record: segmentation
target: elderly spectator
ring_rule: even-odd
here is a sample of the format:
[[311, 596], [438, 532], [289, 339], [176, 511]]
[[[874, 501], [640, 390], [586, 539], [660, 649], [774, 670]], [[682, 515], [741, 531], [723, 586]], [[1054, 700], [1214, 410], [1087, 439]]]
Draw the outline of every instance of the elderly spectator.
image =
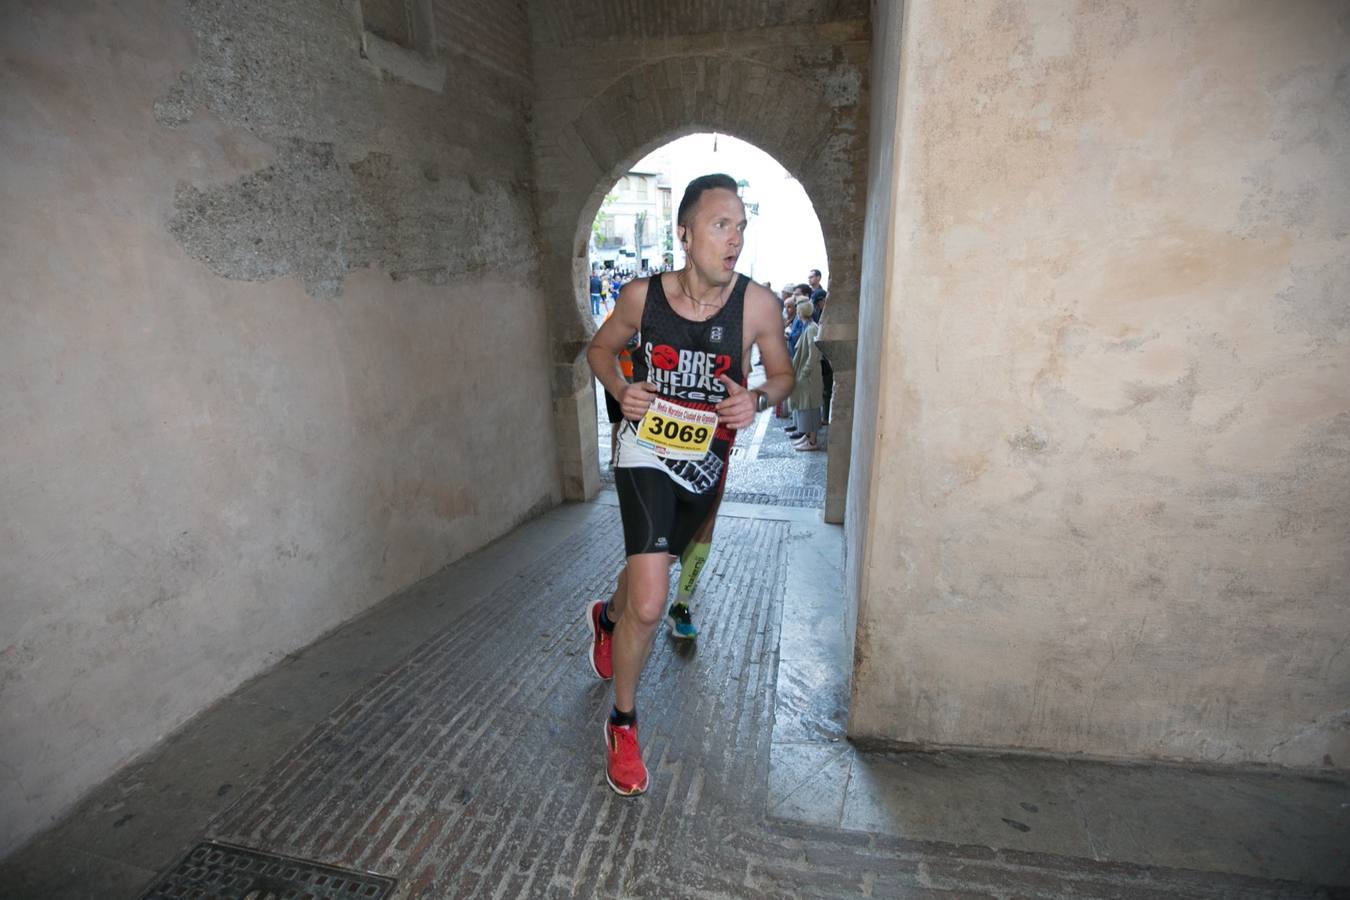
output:
[[815, 309], [810, 301], [803, 299], [797, 306], [797, 320], [803, 323], [792, 359], [796, 384], [789, 399], [789, 407], [793, 414], [794, 431], [788, 435], [796, 440], [793, 445], [797, 451], [816, 451], [821, 449], [817, 442], [817, 433], [821, 424], [822, 385], [820, 365], [820, 353], [816, 343], [820, 327], [811, 319]]

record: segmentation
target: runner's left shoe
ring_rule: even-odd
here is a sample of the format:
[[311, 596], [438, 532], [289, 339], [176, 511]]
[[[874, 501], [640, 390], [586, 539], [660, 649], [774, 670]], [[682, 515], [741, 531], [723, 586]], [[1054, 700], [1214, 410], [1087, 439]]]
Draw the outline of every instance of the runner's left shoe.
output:
[[643, 793], [648, 789], [648, 771], [642, 759], [635, 725], [616, 727], [607, 719], [604, 724], [606, 751], [606, 778], [612, 789], [623, 796], [631, 796]]
[[695, 640], [698, 635], [698, 630], [692, 621], [692, 614], [688, 606], [684, 603], [676, 602], [668, 609], [667, 622], [671, 637], [682, 640]]

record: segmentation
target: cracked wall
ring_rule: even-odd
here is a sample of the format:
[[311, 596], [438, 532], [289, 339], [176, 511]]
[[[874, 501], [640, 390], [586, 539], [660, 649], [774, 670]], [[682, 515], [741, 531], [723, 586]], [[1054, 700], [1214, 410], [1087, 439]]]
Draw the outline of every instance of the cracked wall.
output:
[[[442, 92], [406, 82], [365, 57], [357, 4], [330, 0], [7, 3], [0, 14], [0, 378], [0, 596], [0, 855], [68, 808], [83, 792], [233, 687], [377, 602], [559, 501], [551, 416], [546, 319], [539, 290], [528, 136], [528, 25], [522, 4], [498, 3], [487, 21], [479, 4], [438, 0], [436, 54], [397, 61], [399, 72], [445, 72]], [[457, 41], [457, 23], [479, 21], [479, 45]]]
[[875, 384], [876, 424], [861, 420], [854, 440], [871, 453], [870, 479], [856, 486], [873, 509], [858, 577], [860, 613], [850, 734], [904, 744], [996, 747], [1292, 766], [1350, 766], [1350, 476], [1350, 365], [1346, 313], [1350, 284], [1350, 18], [1336, 2], [1147, 4], [995, 3], [956, 5], [913, 0], [887, 78], [900, 92], [894, 135], [895, 228], [863, 274], [877, 283], [860, 317], [880, 331], [864, 380]]

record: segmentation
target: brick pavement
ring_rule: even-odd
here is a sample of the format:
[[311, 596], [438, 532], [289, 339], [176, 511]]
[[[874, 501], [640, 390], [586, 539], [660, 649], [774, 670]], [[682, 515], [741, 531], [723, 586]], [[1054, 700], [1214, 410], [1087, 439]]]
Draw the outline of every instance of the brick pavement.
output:
[[1292, 884], [902, 839], [766, 820], [767, 765], [774, 704], [786, 522], [728, 518], [719, 530], [719, 547], [706, 574], [699, 611], [703, 636], [696, 649], [659, 641], [645, 675], [638, 708], [652, 788], [643, 799], [623, 799], [609, 791], [602, 774], [601, 722], [609, 701], [608, 687], [595, 680], [585, 661], [584, 603], [605, 592], [621, 560], [617, 523], [573, 533], [337, 709], [206, 830], [217, 840], [398, 876], [401, 897], [799, 897], [803, 896], [946, 897], [1312, 897], [1326, 894]]

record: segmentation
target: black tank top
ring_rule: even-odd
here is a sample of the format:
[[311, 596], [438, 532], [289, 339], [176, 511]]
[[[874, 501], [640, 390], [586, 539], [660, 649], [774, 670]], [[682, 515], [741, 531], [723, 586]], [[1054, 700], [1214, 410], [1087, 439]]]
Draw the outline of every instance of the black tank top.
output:
[[[710, 410], [727, 397], [727, 389], [717, 376], [724, 374], [742, 387], [747, 383], [743, 362], [744, 296], [750, 277], [740, 274], [724, 306], [707, 321], [693, 321], [678, 315], [670, 305], [660, 276], [650, 278], [643, 312], [639, 346], [633, 353], [633, 381], [653, 384], [662, 397], [687, 407]], [[724, 480], [735, 431], [719, 424], [704, 462], [675, 462], [635, 451], [621, 433], [619, 467], [635, 465], [665, 468], [672, 478], [695, 493], [706, 493]], [[625, 432], [635, 431], [636, 425], [626, 420]]]
[[738, 274], [736, 283], [722, 308], [707, 321], [692, 321], [677, 314], [668, 301], [660, 275], [650, 279], [642, 317], [640, 347], [633, 354], [634, 380], [654, 383], [662, 396], [695, 408], [711, 408], [727, 396], [726, 388], [717, 376], [724, 374], [743, 386], [747, 381], [743, 368], [743, 315], [745, 291], [750, 279]]

